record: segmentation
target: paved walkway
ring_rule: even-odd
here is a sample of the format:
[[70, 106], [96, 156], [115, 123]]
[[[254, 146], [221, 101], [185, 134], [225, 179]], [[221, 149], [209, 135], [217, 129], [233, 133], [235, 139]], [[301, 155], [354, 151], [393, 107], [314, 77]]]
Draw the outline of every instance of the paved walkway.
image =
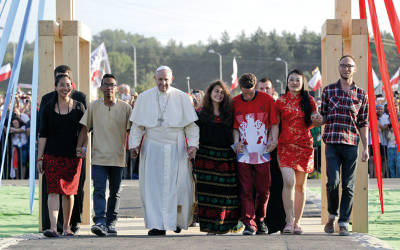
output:
[[[323, 233], [323, 227], [320, 223], [319, 213], [320, 209], [320, 198], [309, 192], [305, 212], [305, 217], [302, 221], [304, 235], [284, 235], [276, 234], [265, 236], [243, 236], [239, 234], [230, 234], [218, 236], [208, 236], [200, 232], [198, 227], [193, 227], [179, 234], [168, 232], [166, 237], [148, 237], [143, 221], [137, 181], [124, 181], [121, 199], [120, 219], [117, 224], [118, 237], [99, 238], [91, 234], [89, 226], [82, 226], [80, 234], [72, 238], [47, 239], [40, 234], [31, 234], [16, 238], [0, 239], [0, 249], [119, 249], [184, 249], [308, 249], [391, 249], [386, 243], [368, 235], [360, 234], [354, 234], [350, 237], [342, 237]], [[400, 189], [400, 180], [394, 180], [384, 181], [384, 188]], [[310, 180], [308, 186], [313, 187], [320, 186], [320, 180]], [[371, 180], [370, 188], [374, 188], [373, 183], [377, 180]], [[10, 182], [6, 181], [2, 183], [10, 186]]]

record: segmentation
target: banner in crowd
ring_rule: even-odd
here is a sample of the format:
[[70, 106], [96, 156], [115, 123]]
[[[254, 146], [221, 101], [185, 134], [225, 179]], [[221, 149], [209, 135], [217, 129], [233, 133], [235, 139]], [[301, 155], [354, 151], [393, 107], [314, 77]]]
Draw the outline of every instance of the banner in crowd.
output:
[[91, 54], [91, 64], [90, 68], [91, 80], [92, 86], [96, 87], [100, 87], [101, 83], [102, 76], [107, 73], [111, 73], [111, 70], [108, 58], [108, 56], [104, 42], [103, 41]]
[[10, 63], [9, 63], [5, 65], [0, 68], [0, 82], [3, 81], [4, 81], [10, 78], [11, 74], [11, 67]]
[[392, 88], [392, 92], [393, 91], [398, 89], [399, 75], [400, 67], [392, 77], [390, 80], [390, 84]]
[[233, 59], [233, 72], [231, 77], [232, 77], [231, 91], [235, 89], [236, 87], [237, 89], [238, 83], [238, 78], [237, 73], [238, 75], [238, 70], [236, 58], [235, 56]]
[[308, 82], [309, 87], [314, 91], [318, 90], [322, 85], [322, 79], [320, 71], [318, 67], [316, 67], [312, 72], [312, 77]]

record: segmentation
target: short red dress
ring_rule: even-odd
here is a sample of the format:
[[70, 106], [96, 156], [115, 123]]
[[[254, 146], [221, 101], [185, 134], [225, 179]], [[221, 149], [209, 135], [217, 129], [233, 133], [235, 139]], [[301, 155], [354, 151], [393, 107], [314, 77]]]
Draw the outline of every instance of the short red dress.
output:
[[[296, 96], [288, 92], [277, 100], [276, 104], [276, 108], [281, 120], [281, 131], [278, 142], [278, 159], [280, 167], [288, 167], [300, 172], [311, 173], [314, 168], [314, 159], [313, 138], [310, 131], [311, 127], [307, 126], [304, 119], [305, 115], [300, 106], [301, 97], [300, 95]], [[310, 95], [310, 101], [313, 112], [317, 110], [317, 106], [314, 98]]]

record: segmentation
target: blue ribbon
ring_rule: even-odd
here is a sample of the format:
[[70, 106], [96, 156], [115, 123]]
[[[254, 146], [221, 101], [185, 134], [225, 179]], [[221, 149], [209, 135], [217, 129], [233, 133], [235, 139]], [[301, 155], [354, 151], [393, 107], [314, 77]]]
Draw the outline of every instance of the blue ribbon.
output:
[[[2, 8], [0, 15], [0, 19], [2, 15], [4, 10], [7, 3], [7, 0], [5, 0], [5, 1]], [[1, 1], [0, 0], [0, 2], [1, 2]]]
[[[5, 142], [4, 147], [1, 167], [0, 174], [0, 187], [1, 185], [1, 178], [3, 171], [5, 159], [5, 154], [7, 147], [6, 147], [8, 140], [10, 126], [13, 110], [15, 99], [16, 91], [17, 93], [19, 75], [21, 66], [24, 49], [26, 37], [26, 32], [32, 4], [32, 0], [28, 0], [28, 1], [22, 26], [18, 44], [10, 79], [9, 84], [9, 88], [11, 84], [13, 90], [12, 97], [11, 105], [8, 117], [8, 121]], [[3, 113], [7, 113], [8, 104], [6, 100], [3, 109]], [[1, 131], [3, 130], [5, 115], [1, 116], [2, 122]], [[1, 141], [1, 136], [0, 139]]]
[[[37, 23], [37, 27], [35, 44], [34, 51], [33, 65], [32, 82], [31, 112], [30, 131], [31, 131], [29, 145], [30, 145], [29, 160], [29, 180], [30, 202], [30, 214], [34, 213], [33, 212], [33, 208], [35, 188], [35, 179], [36, 157], [36, 134], [37, 108], [38, 86], [38, 73], [39, 69], [38, 64], [38, 43], [39, 39], [38, 30], [38, 22]], [[42, 20], [44, 15], [45, 0], [39, 0], [38, 17], [38, 21]]]
[[[18, 7], [20, 0], [14, 0], [11, 5], [7, 19], [4, 31], [3, 31], [0, 43], [0, 65], [3, 65], [3, 62], [4, 58], [7, 48], [11, 31], [15, 18]], [[8, 87], [7, 89], [3, 107], [3, 113], [8, 111], [6, 111], [9, 106], [10, 102], [10, 95], [12, 91], [12, 83], [10, 79], [9, 82]], [[7, 116], [3, 115], [2, 114], [0, 121], [0, 131], [3, 131], [4, 127], [5, 117]], [[0, 133], [0, 142], [2, 138], [2, 133]], [[13, 71], [14, 69], [14, 64], [13, 66]], [[1, 180], [1, 176], [0, 174], [0, 178]]]

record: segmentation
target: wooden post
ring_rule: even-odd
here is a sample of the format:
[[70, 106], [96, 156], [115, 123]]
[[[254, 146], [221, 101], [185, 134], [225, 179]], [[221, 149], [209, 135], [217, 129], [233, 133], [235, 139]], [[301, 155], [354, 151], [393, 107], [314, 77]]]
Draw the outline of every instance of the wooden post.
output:
[[[361, 155], [363, 147], [361, 141], [360, 141], [356, 175], [355, 194], [352, 217], [353, 224], [352, 228], [353, 232], [368, 233], [368, 162], [361, 162]], [[358, 86], [367, 91], [368, 87], [368, 59], [367, 20], [352, 20], [352, 54], [356, 61], [357, 71], [354, 76], [354, 81]]]
[[[335, 0], [335, 20], [327, 20], [322, 29], [322, 80], [324, 85], [335, 82], [339, 79], [338, 68], [338, 60], [344, 54], [352, 55], [356, 59], [357, 71], [354, 76], [354, 80], [358, 86], [367, 91], [367, 24], [365, 20], [351, 20], [351, 0]], [[365, 163], [361, 162], [361, 157], [359, 157], [357, 164], [356, 180], [354, 198], [354, 203], [352, 216], [353, 228], [353, 232], [359, 232], [368, 233], [368, 169]], [[325, 146], [323, 142], [321, 153], [322, 164], [321, 169], [322, 175], [321, 186], [322, 190], [321, 195], [321, 223], [325, 224], [328, 218], [326, 192], [326, 169]], [[341, 33], [336, 27], [341, 25]], [[363, 146], [359, 146], [360, 153]]]
[[[73, 21], [74, 13], [74, 0], [57, 0], [56, 5], [57, 22], [53, 21], [39, 21], [39, 91], [38, 97], [39, 101], [43, 95], [54, 90], [54, 82], [53, 73], [54, 69], [57, 65], [64, 64], [69, 65], [72, 70], [72, 78], [77, 87], [87, 95], [87, 101], [91, 100], [90, 85], [90, 48], [91, 34], [89, 28], [78, 21]], [[90, 224], [91, 214], [91, 172], [90, 139], [89, 137], [88, 152], [86, 160], [86, 178], [84, 188], [84, 203], [82, 217], [82, 224]], [[43, 231], [42, 224], [42, 175], [40, 175], [39, 186], [40, 203], [39, 208], [39, 231]]]
[[[322, 41], [322, 83], [323, 87], [335, 82], [339, 79], [338, 64], [339, 59], [342, 55], [342, 24], [341, 20], [331, 19], [326, 21], [322, 28], [322, 33], [321, 37]], [[321, 143], [321, 148], [321, 214], [321, 224], [325, 224], [328, 220], [327, 202], [326, 189], [327, 178], [326, 173], [325, 143]]]
[[352, 39], [351, 34], [352, 36], [352, 30], [351, 32], [352, 27], [351, 22], [352, 22], [351, 15], [351, 0], [335, 0], [335, 19], [343, 20], [342, 21], [342, 27], [343, 49], [343, 54], [351, 54]]

